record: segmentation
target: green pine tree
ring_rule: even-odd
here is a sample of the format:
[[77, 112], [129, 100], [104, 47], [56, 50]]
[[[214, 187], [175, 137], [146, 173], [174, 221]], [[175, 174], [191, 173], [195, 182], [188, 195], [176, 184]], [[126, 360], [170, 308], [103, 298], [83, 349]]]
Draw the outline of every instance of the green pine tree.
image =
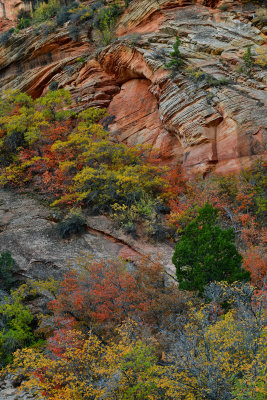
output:
[[170, 54], [170, 56], [172, 60], [167, 64], [167, 68], [178, 70], [179, 68], [182, 64], [181, 54], [179, 48], [180, 44], [181, 46], [181, 41], [177, 35], [176, 40], [176, 41], [173, 46], [173, 50]]
[[13, 271], [14, 261], [11, 255], [8, 251], [3, 251], [0, 256], [0, 289], [7, 290], [8, 290], [14, 285], [15, 281], [13, 277]]
[[252, 54], [251, 50], [251, 46], [248, 46], [243, 56], [244, 66], [245, 64], [245, 70], [246, 74], [251, 75], [251, 72], [253, 64]]
[[249, 280], [250, 273], [241, 269], [242, 257], [238, 252], [234, 244], [235, 235], [233, 229], [222, 230], [216, 223], [219, 212], [208, 203], [199, 210], [199, 215], [191, 222], [186, 227], [183, 235], [176, 246], [172, 261], [176, 268], [176, 272], [180, 288], [186, 290], [196, 290], [201, 294], [207, 284], [213, 281], [226, 281], [231, 283], [237, 280]]

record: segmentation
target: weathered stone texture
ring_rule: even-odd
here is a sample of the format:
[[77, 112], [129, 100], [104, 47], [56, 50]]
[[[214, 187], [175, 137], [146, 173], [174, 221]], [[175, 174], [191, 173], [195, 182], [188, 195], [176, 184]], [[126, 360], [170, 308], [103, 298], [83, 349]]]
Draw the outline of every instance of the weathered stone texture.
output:
[[56, 219], [52, 210], [42, 205], [36, 200], [23, 195], [10, 192], [0, 189], [0, 251], [10, 251], [18, 268], [18, 276], [22, 281], [27, 278], [44, 279], [51, 277], [60, 278], [68, 270], [69, 266], [76, 266], [77, 258], [82, 255], [89, 254], [98, 259], [105, 258], [114, 258], [121, 256], [132, 261], [133, 256], [138, 257], [149, 254], [161, 254], [169, 272], [173, 271], [171, 260], [173, 249], [170, 245], [164, 244], [155, 245], [145, 243], [141, 240], [136, 240], [116, 228], [112, 221], [103, 216], [87, 217], [87, 232], [81, 236], [75, 236], [70, 239], [61, 239], [55, 232]]
[[[187, 174], [192, 175], [200, 172], [205, 174], [214, 169], [219, 173], [235, 172], [250, 165], [256, 157], [264, 152], [267, 119], [266, 96], [267, 70], [255, 65], [250, 77], [236, 68], [243, 63], [242, 57], [247, 46], [251, 45], [254, 61], [259, 50], [263, 52], [267, 48], [266, 33], [263, 26], [254, 23], [256, 10], [252, 4], [241, 6], [238, 1], [229, 1], [230, 9], [223, 13], [217, 8], [218, 2], [206, 2], [211, 8], [186, 0], [160, 0], [153, 2], [149, 0], [134, 0], [122, 16], [117, 27], [118, 38], [110, 45], [97, 51], [88, 31], [82, 31], [78, 41], [72, 42], [65, 26], [48, 35], [39, 34], [33, 37], [31, 27], [14, 37], [5, 47], [0, 47], [0, 90], [15, 88], [26, 91], [35, 97], [43, 95], [52, 81], [58, 81], [59, 87], [67, 87], [71, 92], [74, 100], [73, 106], [80, 109], [90, 106], [107, 107], [113, 118], [109, 126], [113, 135], [129, 144], [148, 143], [160, 149], [162, 161], [172, 164], [182, 161]], [[172, 74], [166, 67], [177, 34], [182, 39], [181, 51], [184, 66]], [[206, 74], [207, 79], [201, 80], [188, 73], [187, 67]], [[216, 80], [226, 79], [227, 85], [216, 85]]]

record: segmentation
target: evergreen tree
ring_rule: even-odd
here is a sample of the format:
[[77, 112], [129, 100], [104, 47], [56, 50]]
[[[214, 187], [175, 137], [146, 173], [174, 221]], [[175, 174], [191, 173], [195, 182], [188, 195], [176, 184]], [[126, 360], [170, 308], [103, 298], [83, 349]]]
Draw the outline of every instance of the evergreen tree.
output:
[[206, 205], [199, 210], [199, 215], [191, 222], [186, 227], [183, 235], [176, 246], [172, 261], [176, 268], [176, 272], [180, 288], [186, 290], [197, 290], [201, 294], [207, 284], [213, 281], [226, 281], [231, 283], [237, 280], [248, 280], [250, 276], [248, 272], [241, 269], [242, 257], [238, 252], [234, 242], [235, 237], [233, 229], [222, 230], [216, 223], [219, 212], [208, 203]]
[[171, 61], [167, 64], [167, 68], [173, 69], [174, 70], [178, 70], [179, 68], [183, 63], [181, 58], [181, 54], [179, 48], [180, 44], [181, 46], [181, 41], [177, 35], [176, 40], [176, 41], [173, 46], [173, 51], [170, 53]]
[[11, 255], [8, 251], [3, 251], [0, 256], [0, 289], [7, 290], [8, 290], [14, 285], [15, 281], [13, 275], [13, 271], [14, 261]]

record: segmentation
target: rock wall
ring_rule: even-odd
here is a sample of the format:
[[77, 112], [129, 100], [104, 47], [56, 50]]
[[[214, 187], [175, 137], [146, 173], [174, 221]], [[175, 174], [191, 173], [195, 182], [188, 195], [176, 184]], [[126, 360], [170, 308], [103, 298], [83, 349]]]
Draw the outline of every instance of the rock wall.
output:
[[[71, 91], [73, 98], [73, 107], [80, 109], [91, 106], [107, 107], [111, 115], [109, 129], [116, 138], [130, 144], [148, 143], [159, 150], [163, 163], [174, 164], [181, 161], [188, 176], [200, 173], [205, 175], [213, 170], [222, 174], [238, 171], [249, 166], [259, 155], [263, 154], [266, 141], [267, 113], [267, 95], [266, 90], [267, 70], [255, 64], [251, 76], [241, 72], [239, 67], [243, 62], [242, 57], [247, 47], [251, 45], [254, 61], [259, 53], [267, 52], [266, 26], [254, 23], [258, 6], [251, 3], [242, 5], [237, 1], [228, 0], [229, 9], [221, 12], [218, 1], [207, 1], [201, 4], [188, 0], [133, 0], [119, 21], [117, 28], [117, 38], [108, 47], [97, 49], [92, 39], [90, 30], [85, 28], [77, 41], [72, 41], [65, 26], [49, 34], [33, 33], [32, 28], [28, 28], [12, 38], [5, 47], [0, 47], [0, 90], [15, 88], [26, 91], [34, 97], [43, 95], [52, 81], [57, 81], [60, 87], [65, 87]], [[172, 74], [166, 67], [177, 34], [183, 43], [180, 48], [184, 66]]]
[[75, 236], [69, 239], [61, 239], [57, 234], [55, 228], [57, 220], [52, 210], [42, 205], [35, 199], [21, 194], [17, 194], [0, 189], [0, 252], [9, 250], [17, 265], [17, 278], [24, 282], [27, 278], [36, 279], [45, 279], [49, 276], [59, 280], [70, 267], [75, 267], [78, 258], [84, 255], [89, 254], [98, 259], [122, 257], [126, 260], [132, 261], [145, 255], [152, 255], [156, 258], [160, 257], [168, 273], [175, 277], [174, 268], [171, 261], [173, 245], [161, 243], [155, 245], [147, 243], [142, 240], [137, 240], [116, 227], [112, 221], [104, 216], [88, 217], [86, 221], [87, 227], [86, 233], [81, 236]]
[[12, 21], [15, 21], [20, 10], [23, 9], [30, 11], [32, 10], [32, 1], [12, 0], [1, 0], [0, 3], [0, 18], [4, 18], [8, 19]]

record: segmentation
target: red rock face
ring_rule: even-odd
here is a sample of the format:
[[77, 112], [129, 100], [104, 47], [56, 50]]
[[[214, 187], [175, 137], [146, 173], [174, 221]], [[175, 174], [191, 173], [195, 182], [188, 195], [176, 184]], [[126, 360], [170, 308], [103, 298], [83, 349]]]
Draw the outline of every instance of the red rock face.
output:
[[110, 115], [114, 116], [114, 120], [109, 126], [110, 131], [115, 135], [117, 139], [130, 145], [143, 144], [148, 144], [152, 146], [152, 149], [159, 150], [160, 156], [164, 163], [174, 163], [182, 159], [183, 151], [178, 139], [165, 130], [160, 120], [157, 101], [155, 97], [149, 92], [150, 82], [145, 79], [131, 79], [121, 86], [121, 91], [112, 100], [107, 110]]
[[[10, 20], [5, 19], [0, 17], [0, 34], [6, 31], [15, 26], [14, 22], [13, 22]], [[0, 5], [0, 9], [1, 11], [1, 7]]]
[[14, 21], [16, 20], [18, 13], [21, 9], [31, 9], [31, 3], [29, 0], [28, 4], [24, 4], [24, 2], [20, 0], [1, 0], [0, 3], [0, 18], [5, 18]]
[[[68, 27], [58, 28], [49, 35], [34, 35], [31, 27], [14, 35], [7, 45], [0, 47], [0, 91], [12, 88], [26, 91], [34, 97], [40, 96], [47, 91], [50, 83], [56, 81], [59, 88], [64, 87], [70, 90], [73, 98], [73, 106], [80, 110], [91, 106], [106, 107], [113, 118], [108, 127], [115, 137], [129, 145], [147, 143], [158, 149], [163, 163], [173, 165], [181, 161], [187, 176], [199, 174], [207, 175], [211, 170], [221, 174], [233, 173], [250, 166], [253, 161], [264, 152], [267, 123], [266, 69], [254, 63], [251, 77], [236, 68], [243, 65], [243, 56], [248, 44], [252, 43], [253, 60], [257, 59], [258, 51], [262, 53], [266, 47], [266, 27], [254, 27], [251, 22], [256, 10], [252, 4], [244, 11], [238, 2], [232, 1], [226, 13], [215, 7], [216, 1], [206, 1], [210, 8], [203, 6], [200, 0], [196, 2], [189, 0], [133, 0], [120, 19], [117, 29], [118, 38], [108, 46], [97, 50], [88, 31], [82, 31], [77, 41], [72, 41], [68, 34]], [[177, 33], [182, 41], [180, 48], [183, 66], [173, 73], [167, 68]], [[216, 85], [220, 79], [226, 79], [227, 85]], [[198, 79], [199, 74], [203, 74], [204, 78]]]

